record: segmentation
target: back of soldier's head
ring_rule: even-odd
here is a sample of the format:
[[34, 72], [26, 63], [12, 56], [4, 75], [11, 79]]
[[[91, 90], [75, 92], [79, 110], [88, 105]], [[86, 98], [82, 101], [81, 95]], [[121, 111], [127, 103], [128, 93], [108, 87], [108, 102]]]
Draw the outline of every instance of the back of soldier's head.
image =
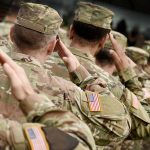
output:
[[59, 29], [62, 22], [62, 19], [57, 12], [57, 11], [45, 5], [38, 4], [32, 3], [23, 3], [21, 7], [18, 14], [16, 24], [13, 31], [13, 35], [12, 37], [18, 48], [23, 49], [38, 49], [42, 48], [48, 44], [50, 40], [58, 34]]
[[101, 64], [101, 66], [108, 65], [113, 65], [114, 63], [114, 61], [111, 54], [109, 49], [104, 48], [100, 50], [95, 56], [96, 60], [100, 63], [98, 64]]
[[111, 28], [111, 25], [113, 14], [114, 16], [113, 12], [106, 8], [87, 2], [80, 2], [78, 5], [78, 9], [76, 10], [73, 25], [73, 29], [76, 34], [80, 37], [90, 42], [90, 41], [93, 42], [97, 41], [104, 37], [104, 36], [110, 32]]

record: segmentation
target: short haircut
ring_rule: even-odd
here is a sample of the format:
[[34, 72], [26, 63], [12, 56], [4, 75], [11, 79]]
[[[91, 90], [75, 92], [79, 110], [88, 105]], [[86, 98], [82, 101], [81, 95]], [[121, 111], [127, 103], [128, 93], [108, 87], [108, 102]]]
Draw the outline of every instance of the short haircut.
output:
[[23, 50], [30, 49], [34, 49], [32, 50], [44, 48], [48, 44], [52, 37], [52, 35], [48, 35], [32, 30], [16, 24], [14, 27], [14, 31], [12, 37], [13, 35], [13, 39], [18, 48]]
[[95, 42], [101, 39], [111, 31], [108, 29], [106, 29], [98, 27], [88, 24], [77, 21], [74, 21], [73, 24], [73, 29], [76, 34], [80, 37], [90, 42]]
[[95, 56], [96, 60], [101, 64], [104, 65], [109, 64], [110, 65], [114, 64], [114, 61], [110, 53], [110, 50], [105, 48], [101, 49]]

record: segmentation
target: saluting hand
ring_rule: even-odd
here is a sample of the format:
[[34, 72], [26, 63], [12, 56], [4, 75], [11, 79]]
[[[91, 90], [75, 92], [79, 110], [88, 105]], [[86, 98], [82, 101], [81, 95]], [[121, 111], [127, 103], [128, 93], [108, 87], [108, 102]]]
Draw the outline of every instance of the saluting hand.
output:
[[122, 46], [118, 43], [117, 42], [114, 38], [112, 34], [109, 34], [109, 37], [112, 43], [113, 49], [114, 50], [110, 50], [110, 52], [115, 62], [117, 70], [120, 71], [121, 71], [129, 67], [130, 65], [129, 61], [125, 53], [125, 51]]
[[58, 53], [61, 58], [64, 62], [67, 67], [69, 72], [72, 72], [76, 70], [80, 65], [79, 61], [78, 60], [71, 52], [60, 39], [57, 41], [57, 45], [56, 46], [58, 50]]

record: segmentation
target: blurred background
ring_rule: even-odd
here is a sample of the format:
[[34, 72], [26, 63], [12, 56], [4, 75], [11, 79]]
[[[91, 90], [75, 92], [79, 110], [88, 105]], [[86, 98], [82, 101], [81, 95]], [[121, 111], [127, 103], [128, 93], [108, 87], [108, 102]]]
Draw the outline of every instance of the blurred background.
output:
[[[133, 46], [142, 47], [143, 44], [145, 40], [150, 40], [150, 0], [86, 0], [103, 6], [104, 6], [114, 11], [115, 15], [113, 19], [112, 27], [113, 29], [122, 33], [126, 36], [128, 37], [128, 44], [129, 46]], [[19, 8], [21, 2], [32, 2], [45, 4], [50, 6], [54, 8], [60, 13], [64, 20], [64, 22], [63, 26], [64, 26], [68, 27], [73, 19], [74, 11], [79, 0], [0, 0], [0, 21], [2, 22], [6, 20], [5, 16], [9, 11], [9, 15], [16, 14]]]

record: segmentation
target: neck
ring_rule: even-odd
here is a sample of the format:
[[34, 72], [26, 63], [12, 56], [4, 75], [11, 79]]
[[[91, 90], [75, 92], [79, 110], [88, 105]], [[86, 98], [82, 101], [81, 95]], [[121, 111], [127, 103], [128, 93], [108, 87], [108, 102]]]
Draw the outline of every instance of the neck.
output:
[[85, 43], [82, 43], [80, 40], [80, 43], [77, 41], [73, 39], [71, 42], [70, 46], [78, 49], [82, 52], [84, 53], [91, 54], [93, 57], [95, 55], [98, 49], [97, 45], [95, 43], [95, 46], [92, 42], [92, 44], [89, 44], [89, 42]]
[[25, 49], [27, 50], [20, 50], [19, 48], [15, 48], [15, 50], [16, 52], [25, 54], [33, 57], [37, 60], [42, 64], [44, 64], [46, 60], [46, 56], [44, 54], [44, 50], [43, 49], [33, 50]]

